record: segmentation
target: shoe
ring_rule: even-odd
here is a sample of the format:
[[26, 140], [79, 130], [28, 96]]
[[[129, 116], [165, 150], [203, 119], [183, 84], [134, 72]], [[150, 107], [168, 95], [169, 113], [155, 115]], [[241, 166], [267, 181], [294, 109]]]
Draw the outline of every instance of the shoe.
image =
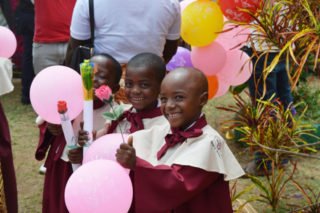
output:
[[44, 175], [45, 174], [47, 169], [46, 168], [44, 165], [45, 164], [42, 164], [39, 169], [39, 174], [40, 174]]

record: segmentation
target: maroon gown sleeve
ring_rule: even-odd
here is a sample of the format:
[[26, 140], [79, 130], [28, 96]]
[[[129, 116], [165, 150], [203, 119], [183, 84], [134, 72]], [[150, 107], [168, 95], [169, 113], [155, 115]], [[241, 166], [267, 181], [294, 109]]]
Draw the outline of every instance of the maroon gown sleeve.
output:
[[47, 122], [45, 122], [37, 127], [39, 127], [39, 139], [38, 146], [35, 153], [35, 158], [40, 161], [44, 159], [49, 148], [51, 144], [55, 137], [47, 130]]
[[[134, 203], [133, 205], [135, 210], [130, 212], [144, 213], [151, 212], [155, 213], [174, 212], [185, 212], [186, 208], [190, 212], [215, 212], [215, 204], [211, 204], [209, 203], [216, 202], [214, 196], [217, 196], [216, 192], [219, 192], [221, 196], [225, 196], [226, 198], [227, 207], [218, 208], [221, 210], [227, 210], [223, 212], [232, 212], [230, 197], [229, 195], [228, 182], [223, 180], [223, 175], [213, 172], [208, 172], [199, 168], [189, 166], [173, 165], [174, 166], [159, 165], [154, 167], [149, 163], [137, 157], [136, 167], [134, 171]], [[216, 185], [214, 189], [210, 189], [216, 182], [220, 182], [223, 184]], [[206, 209], [211, 207], [212, 211], [208, 209]], [[189, 210], [192, 208], [196, 208], [193, 210]], [[206, 194], [203, 196], [200, 194]], [[217, 204], [218, 207], [221, 204]]]

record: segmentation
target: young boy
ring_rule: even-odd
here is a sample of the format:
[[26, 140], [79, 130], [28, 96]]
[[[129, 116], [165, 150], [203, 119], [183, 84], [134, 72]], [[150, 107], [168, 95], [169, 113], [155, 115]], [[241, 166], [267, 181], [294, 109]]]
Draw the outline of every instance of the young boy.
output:
[[[46, 169], [43, 196], [43, 212], [50, 213], [58, 213], [68, 212], [64, 200], [64, 191], [66, 183], [72, 172], [72, 168], [68, 158], [72, 158], [72, 162], [79, 163], [79, 161], [76, 157], [80, 152], [82, 157], [82, 150], [80, 149], [70, 150], [68, 155], [65, 139], [60, 125], [56, 125], [43, 123], [40, 128], [40, 138], [39, 145], [36, 152], [36, 159], [41, 161], [44, 157], [49, 147], [50, 147], [45, 163]], [[119, 83], [122, 73], [121, 65], [112, 57], [106, 54], [101, 54], [92, 57], [91, 61], [97, 66], [97, 71], [94, 76], [94, 88], [98, 88], [102, 85], [108, 85], [115, 94], [119, 88]], [[105, 105], [95, 97], [94, 102], [94, 130], [102, 129], [105, 124], [105, 120], [102, 116], [103, 112], [110, 111], [109, 106]], [[74, 132], [78, 132], [80, 127], [80, 123], [82, 120], [82, 114], [74, 120], [73, 124]]]
[[[166, 69], [164, 61], [158, 56], [152, 53], [142, 53], [135, 56], [128, 62], [125, 78], [125, 93], [128, 100], [132, 105], [130, 109], [124, 112], [116, 121], [112, 121], [111, 125], [106, 130], [106, 134], [113, 133], [132, 133], [139, 130], [148, 129], [153, 126], [157, 125], [161, 125], [167, 122], [161, 112], [158, 101], [161, 83], [166, 73]], [[83, 130], [79, 132], [79, 138], [78, 140], [80, 144], [84, 144], [88, 140], [88, 136], [87, 132]]]
[[245, 173], [235, 158], [222, 137], [212, 128], [208, 125], [202, 110], [208, 99], [208, 82], [203, 73], [193, 68], [179, 68], [169, 73], [162, 82], [160, 96], [162, 112], [171, 125], [156, 126], [150, 129], [134, 133], [127, 144], [122, 144], [116, 153], [117, 161], [125, 167], [132, 169], [134, 188], [134, 200], [130, 212], [145, 213], [149, 212], [158, 213], [172, 212], [183, 213], [187, 212], [192, 213], [206, 212], [215, 213], [232, 213], [232, 207], [229, 192], [228, 181], [239, 177]]

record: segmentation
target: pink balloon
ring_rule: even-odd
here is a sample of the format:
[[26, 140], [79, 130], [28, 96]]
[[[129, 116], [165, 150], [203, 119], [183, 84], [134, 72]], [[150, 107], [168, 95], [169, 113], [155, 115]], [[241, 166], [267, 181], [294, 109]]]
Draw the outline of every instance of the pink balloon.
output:
[[210, 76], [214, 75], [220, 71], [224, 65], [226, 61], [226, 52], [222, 45], [214, 41], [210, 45], [202, 47], [192, 47], [191, 56], [191, 60], [194, 67], [198, 68], [208, 76]]
[[226, 82], [218, 77], [218, 83], [219, 81], [218, 88], [218, 89], [215, 95], [214, 94], [214, 98], [220, 97], [224, 95], [228, 92], [230, 85], [228, 82]]
[[130, 178], [119, 164], [116, 162], [108, 160], [95, 160], [83, 165], [74, 172], [69, 179], [66, 185], [65, 192], [65, 203], [70, 213], [89, 213], [87, 212], [102, 213], [108, 212], [117, 213], [126, 213], [130, 208], [133, 196], [132, 184]]
[[1, 26], [0, 27], [0, 57], [9, 58], [13, 55], [15, 51], [17, 46], [17, 42], [14, 34], [11, 30], [5, 27]]
[[[219, 34], [219, 35], [216, 40], [218, 42], [227, 50], [234, 49], [232, 48], [240, 49], [246, 42], [250, 33], [250, 30], [247, 28], [240, 26], [235, 26], [235, 25], [231, 23], [227, 23], [226, 25], [225, 23], [223, 30], [224, 32]], [[224, 20], [227, 21], [227, 19]]]
[[180, 6], [181, 12], [190, 4], [196, 1], [197, 0], [185, 0], [181, 2], [180, 1]]
[[[114, 133], [112, 134], [108, 134], [101, 137], [92, 143], [86, 152], [83, 159], [83, 163], [88, 163], [88, 162], [100, 159], [111, 160], [116, 161], [116, 156], [115, 158], [116, 151], [119, 147], [122, 142], [123, 144], [123, 140], [122, 137], [120, 133]], [[125, 142], [127, 142], [128, 136], [127, 134], [123, 134]]]
[[43, 69], [34, 79], [31, 86], [30, 91], [30, 98], [32, 106], [36, 113], [40, 116], [45, 120], [51, 123], [57, 124], [61, 123], [59, 114], [57, 111], [57, 103], [59, 100], [63, 100], [67, 102], [68, 112], [69, 118], [73, 119], [80, 114], [83, 108], [83, 100], [82, 83], [81, 76], [77, 72], [70, 68], [63, 66], [53, 66]]
[[233, 50], [231, 51], [227, 51], [227, 59], [225, 65], [219, 73], [217, 73], [218, 78], [226, 82], [230, 85], [236, 86], [246, 82], [250, 77], [252, 72], [252, 64], [248, 55], [243, 52], [239, 50]]

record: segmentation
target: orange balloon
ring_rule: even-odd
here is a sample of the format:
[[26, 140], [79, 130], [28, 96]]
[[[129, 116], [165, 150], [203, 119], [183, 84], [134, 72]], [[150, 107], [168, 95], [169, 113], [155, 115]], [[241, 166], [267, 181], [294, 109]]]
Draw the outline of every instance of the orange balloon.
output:
[[208, 84], [209, 85], [208, 92], [208, 97], [209, 99], [213, 98], [216, 94], [218, 90], [219, 86], [219, 84], [218, 79], [216, 75], [211, 75], [213, 76], [207, 76]]

